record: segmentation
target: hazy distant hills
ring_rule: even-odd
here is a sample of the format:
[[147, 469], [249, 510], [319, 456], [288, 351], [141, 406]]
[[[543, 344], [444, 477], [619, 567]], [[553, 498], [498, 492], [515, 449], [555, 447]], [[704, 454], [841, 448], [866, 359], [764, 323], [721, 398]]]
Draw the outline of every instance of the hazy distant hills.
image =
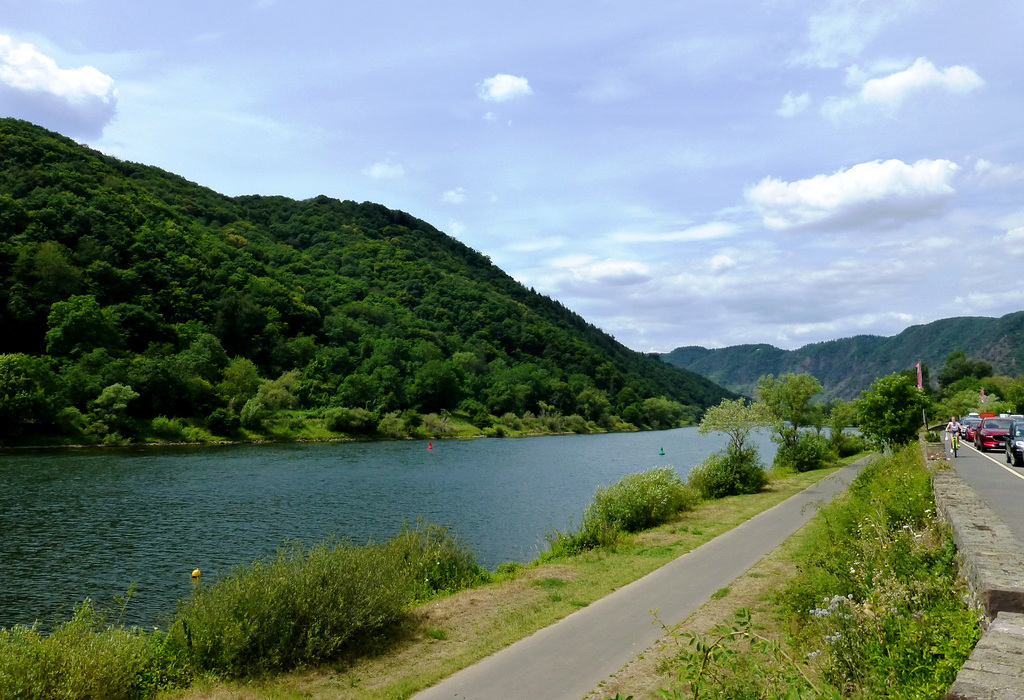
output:
[[767, 374], [810, 373], [822, 382], [828, 398], [856, 399], [877, 378], [913, 366], [919, 361], [927, 365], [934, 378], [950, 353], [962, 349], [971, 360], [983, 360], [991, 363], [996, 374], [1016, 377], [1024, 373], [1024, 310], [998, 318], [980, 317], [957, 317], [911, 327], [893, 337], [865, 335], [808, 345], [792, 351], [783, 350], [767, 344], [743, 345], [714, 349], [693, 346], [681, 347], [661, 356], [664, 361], [698, 373], [733, 391], [750, 395], [759, 377]]

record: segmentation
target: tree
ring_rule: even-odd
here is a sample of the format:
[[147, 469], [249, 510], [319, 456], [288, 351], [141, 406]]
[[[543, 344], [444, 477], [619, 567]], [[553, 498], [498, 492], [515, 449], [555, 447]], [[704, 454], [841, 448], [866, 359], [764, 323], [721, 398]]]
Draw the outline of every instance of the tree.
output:
[[140, 396], [132, 387], [117, 383], [103, 389], [99, 396], [90, 403], [91, 415], [94, 421], [90, 431], [104, 436], [120, 437], [122, 432], [127, 430], [131, 424], [127, 414], [127, 404]]
[[887, 447], [891, 447], [906, 444], [915, 439], [923, 420], [923, 410], [927, 401], [924, 395], [908, 377], [897, 373], [877, 380], [872, 384], [871, 389], [862, 392], [862, 398], [857, 402], [860, 431], [872, 441]]
[[23, 423], [49, 418], [52, 412], [51, 402], [56, 391], [56, 378], [43, 360], [22, 354], [0, 354], [0, 435], [17, 433]]
[[652, 397], [644, 400], [641, 409], [644, 420], [650, 427], [657, 429], [666, 429], [676, 427], [682, 418], [683, 413], [681, 405], [664, 397]]
[[833, 447], [837, 447], [841, 442], [844, 431], [855, 423], [856, 417], [856, 408], [853, 402], [844, 401], [839, 398], [829, 403], [827, 414], [827, 423], [829, 427], [830, 435], [830, 441]]
[[789, 373], [777, 379], [771, 374], [761, 377], [756, 388], [757, 399], [777, 434], [777, 443], [792, 445], [798, 438], [800, 428], [810, 424], [812, 408], [812, 400], [824, 391], [821, 383], [811, 375], [806, 373], [799, 374]]
[[937, 378], [941, 388], [945, 389], [959, 380], [970, 377], [981, 379], [992, 375], [992, 366], [987, 362], [969, 360], [963, 350], [958, 350], [948, 355], [944, 365]]
[[46, 334], [47, 352], [52, 355], [81, 355], [97, 348], [109, 348], [116, 344], [118, 339], [118, 332], [112, 320], [92, 295], [79, 295], [53, 304], [47, 320], [49, 328]]
[[228, 364], [222, 373], [223, 380], [217, 385], [217, 391], [232, 410], [237, 410], [256, 394], [261, 382], [261, 378], [255, 364], [249, 359], [242, 357], [235, 357]]
[[719, 405], [709, 408], [698, 426], [698, 430], [701, 435], [716, 431], [726, 433], [730, 439], [730, 448], [738, 453], [744, 451], [745, 443], [750, 433], [759, 428], [770, 424], [771, 419], [765, 412], [763, 404], [757, 403], [748, 403], [743, 398], [735, 400], [724, 399]]

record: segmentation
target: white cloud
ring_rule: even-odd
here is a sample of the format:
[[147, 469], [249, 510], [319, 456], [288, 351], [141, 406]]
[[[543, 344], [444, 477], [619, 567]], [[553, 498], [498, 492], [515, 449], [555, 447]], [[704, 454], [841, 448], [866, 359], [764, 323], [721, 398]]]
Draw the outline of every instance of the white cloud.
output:
[[483, 100], [499, 102], [506, 101], [533, 94], [527, 78], [506, 74], [498, 74], [492, 77], [485, 79], [479, 87], [478, 94]]
[[971, 69], [963, 66], [952, 66], [940, 72], [930, 61], [919, 57], [912, 66], [905, 70], [880, 78], [871, 79], [865, 82], [860, 94], [865, 102], [877, 103], [887, 108], [896, 108], [911, 94], [930, 89], [938, 89], [957, 94], [963, 94], [979, 88], [984, 85], [984, 81]]
[[832, 0], [826, 9], [810, 17], [808, 29], [808, 49], [796, 56], [794, 63], [824, 68], [834, 68], [851, 59], [857, 57], [882, 30], [899, 19], [902, 15], [917, 4], [916, 0]]
[[27, 119], [64, 132], [92, 137], [99, 136], [116, 114], [117, 94], [114, 79], [90, 65], [69, 69], [60, 68], [54, 59], [44, 54], [31, 44], [18, 42], [9, 36], [0, 34], [0, 102], [4, 107], [4, 116], [14, 116]]
[[597, 260], [588, 255], [581, 254], [563, 257], [552, 261], [551, 265], [556, 270], [548, 279], [549, 283], [559, 280], [565, 285], [605, 286], [610, 285], [619, 287], [640, 284], [651, 280], [653, 276], [648, 265], [637, 261], [609, 259]]
[[363, 172], [370, 177], [376, 179], [395, 179], [403, 177], [405, 173], [404, 167], [400, 164], [392, 163], [388, 160], [372, 164], [364, 168]]
[[465, 202], [467, 197], [465, 189], [460, 187], [444, 192], [441, 197], [442, 202], [450, 204], [461, 204]]
[[777, 230], [817, 227], [824, 228], [867, 228], [890, 227], [930, 216], [955, 193], [951, 183], [960, 166], [948, 160], [921, 160], [911, 165], [894, 159], [859, 164], [831, 175], [818, 175], [809, 179], [787, 182], [774, 178], [766, 178], [745, 192], [747, 200], [762, 216], [765, 227]]
[[918, 93], [929, 91], [942, 91], [955, 94], [964, 94], [980, 88], [986, 82], [972, 70], [964, 66], [952, 66], [940, 71], [930, 61], [919, 57], [912, 66], [881, 77], [869, 78], [869, 72], [857, 66], [847, 68], [847, 85], [861, 87], [855, 97], [841, 98], [829, 98], [821, 110], [827, 117], [836, 118], [848, 111], [863, 106], [872, 106], [890, 114], [896, 112], [908, 98]]
[[728, 237], [734, 235], [737, 229], [735, 225], [727, 222], [712, 222], [692, 227], [680, 231], [660, 232], [643, 232], [623, 231], [612, 234], [612, 239], [621, 242], [678, 242], [710, 240]]
[[791, 91], [783, 97], [781, 106], [776, 111], [776, 115], [786, 118], [791, 118], [804, 111], [810, 105], [811, 99], [808, 93], [805, 92], [799, 95], [794, 95]]
[[54, 59], [41, 53], [31, 44], [15, 42], [10, 36], [0, 35], [0, 80], [15, 89], [46, 92], [73, 101], [78, 101], [96, 98], [108, 103], [117, 97], [113, 79], [92, 66], [86, 66], [74, 69], [60, 69]]
[[723, 253], [721, 253], [712, 257], [710, 263], [710, 267], [713, 272], [719, 272], [729, 270], [735, 267], [737, 263], [731, 255]]
[[987, 186], [997, 186], [1013, 184], [1024, 180], [1024, 167], [1011, 164], [997, 164], [985, 159], [978, 159], [974, 166], [974, 175], [981, 184]]
[[1010, 252], [1017, 255], [1024, 255], [1024, 227], [1020, 227], [1008, 231], [1003, 238], [1003, 243]]

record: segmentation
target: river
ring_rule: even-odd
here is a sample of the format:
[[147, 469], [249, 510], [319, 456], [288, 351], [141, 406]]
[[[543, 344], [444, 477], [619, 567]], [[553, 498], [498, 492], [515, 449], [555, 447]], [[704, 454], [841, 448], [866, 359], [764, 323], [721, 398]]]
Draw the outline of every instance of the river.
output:
[[[450, 526], [476, 554], [478, 563], [491, 570], [504, 561], [528, 562], [538, 555], [549, 528], [565, 529], [577, 521], [599, 485], [613, 483], [626, 474], [659, 466], [672, 466], [684, 479], [690, 468], [727, 443], [724, 434], [700, 436], [694, 427], [667, 431], [500, 439], [305, 444], [8, 451], [0, 455], [0, 628], [39, 621], [45, 627], [70, 616], [70, 607], [88, 597], [108, 610], [134, 581], [137, 591], [122, 619], [125, 624], [151, 626], [165, 623], [191, 588], [190, 571], [200, 568], [207, 583], [236, 567], [273, 554], [280, 544], [296, 540], [308, 545], [336, 534], [358, 544], [387, 539], [418, 518]], [[769, 464], [776, 448], [765, 436], [755, 436], [763, 459]]]

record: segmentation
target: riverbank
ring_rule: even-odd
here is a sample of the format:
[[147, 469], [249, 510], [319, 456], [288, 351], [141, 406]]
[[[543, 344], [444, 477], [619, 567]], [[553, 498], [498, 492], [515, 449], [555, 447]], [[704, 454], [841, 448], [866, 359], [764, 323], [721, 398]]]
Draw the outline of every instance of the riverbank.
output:
[[[877, 690], [898, 679], [896, 688], [915, 688], [926, 697], [941, 697], [978, 636], [974, 611], [963, 604], [962, 584], [956, 586], [952, 547], [936, 519], [928, 485], [930, 477], [920, 460], [906, 454], [880, 464], [866, 480], [740, 577], [711, 596], [710, 601], [678, 627], [665, 630], [665, 637], [594, 689], [585, 700], [602, 700], [617, 696], [651, 700], [662, 697], [657, 689], [675, 686], [701, 664], [686, 641], [692, 637], [712, 643], [722, 634], [756, 642], [754, 655], [723, 647], [726, 666], [708, 669], [703, 683], [800, 683], [811, 689], [834, 680], [834, 673], [855, 673], [860, 688]], [[187, 691], [164, 696], [188, 700], [203, 698], [258, 700], [264, 698], [405, 698], [470, 664], [588, 604], [724, 532], [826, 476], [831, 470], [779, 478], [767, 492], [708, 503], [661, 527], [642, 533], [616, 549], [520, 568], [512, 579], [472, 589], [415, 609], [399, 633], [381, 642], [371, 657], [345, 658], [327, 667], [240, 683], [200, 682]], [[822, 652], [822, 633], [831, 621], [843, 629], [830, 631], [829, 651]], [[821, 608], [821, 590], [836, 598], [822, 611], [802, 599], [808, 596]], [[790, 611], [795, 595], [804, 620], [798, 624]], [[848, 590], [836, 615], [831, 614], [839, 590]], [[906, 655], [929, 660], [924, 666], [904, 663]], [[844, 650], [837, 640], [866, 635]], [[740, 682], [726, 667], [756, 676]], [[799, 582], [823, 563], [827, 566], [805, 583]], [[872, 536], [859, 535], [860, 523], [867, 523]], [[793, 649], [781, 640], [796, 636]], [[853, 536], [843, 545], [844, 530]], [[934, 607], [919, 607], [922, 598]]]
[[135, 435], [114, 440], [76, 441], [72, 438], [51, 435], [0, 441], [0, 453], [7, 450], [114, 448], [147, 446], [158, 447], [221, 446], [273, 444], [303, 444], [369, 442], [400, 440], [465, 440], [485, 438], [518, 438], [586, 434], [627, 433], [690, 427], [686, 422], [662, 428], [639, 428], [629, 423], [619, 422], [611, 426], [603, 426], [575, 415], [538, 418], [530, 415], [521, 418], [509, 415], [491, 419], [490, 425], [482, 427], [473, 423], [468, 416], [452, 414], [445, 419], [424, 420], [424, 416], [393, 421], [389, 426], [366, 433], [330, 430], [321, 411], [287, 411], [285, 416], [265, 420], [259, 431], [239, 428], [233, 437], [217, 435], [199, 421], [159, 418], [140, 424]]
[[511, 578], [472, 589], [416, 608], [399, 631], [390, 638], [379, 640], [371, 656], [349, 657], [327, 667], [253, 681], [230, 683], [200, 681], [190, 690], [165, 696], [179, 698], [260, 698], [273, 697], [356, 698], [401, 698], [425, 687], [600, 598], [727, 531], [811, 485], [835, 470], [830, 469], [778, 477], [761, 493], [708, 502], [665, 525], [635, 536], [612, 551], [595, 551], [551, 562], [513, 568], [505, 573]]

